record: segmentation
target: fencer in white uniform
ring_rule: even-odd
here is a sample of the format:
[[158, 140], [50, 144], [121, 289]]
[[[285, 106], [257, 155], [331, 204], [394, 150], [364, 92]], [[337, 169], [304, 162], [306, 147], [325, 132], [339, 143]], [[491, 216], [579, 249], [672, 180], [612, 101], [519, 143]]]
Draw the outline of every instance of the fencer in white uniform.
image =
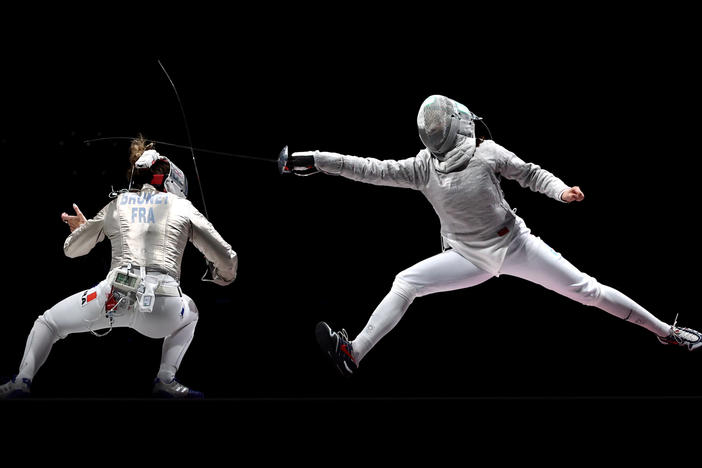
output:
[[352, 374], [371, 348], [396, 325], [415, 298], [434, 293], [470, 287], [502, 274], [516, 276], [533, 282], [583, 304], [597, 307], [615, 316], [644, 327], [655, 334], [662, 343], [686, 346], [690, 351], [702, 345], [702, 336], [697, 331], [664, 323], [627, 296], [580, 271], [538, 237], [531, 234], [525, 223], [507, 203], [500, 185], [501, 178], [515, 180], [522, 186], [562, 202], [582, 201], [584, 196], [579, 187], [570, 187], [551, 173], [535, 164], [526, 162], [492, 140], [476, 140], [474, 121], [478, 119], [466, 106], [444, 96], [434, 95], [424, 100], [417, 117], [419, 136], [425, 146], [415, 157], [401, 160], [379, 160], [319, 151], [310, 151], [281, 155], [281, 171], [307, 175], [317, 171], [371, 184], [407, 188], [420, 191], [429, 201], [440, 219], [443, 252], [418, 263], [397, 275], [389, 292], [376, 308], [364, 329], [351, 342], [344, 329], [336, 333], [323, 321], [316, 326], [317, 341], [345, 376]]
[[123, 191], [93, 217], [86, 220], [76, 205], [76, 216], [61, 215], [73, 230], [64, 243], [64, 252], [69, 258], [88, 254], [98, 242], [108, 237], [113, 248], [109, 275], [96, 286], [79, 292], [63, 300], [38, 317], [28, 337], [18, 374], [0, 388], [0, 398], [27, 396], [34, 376], [48, 357], [54, 343], [72, 333], [89, 332], [101, 336], [107, 334], [114, 327], [129, 327], [150, 338], [163, 339], [161, 362], [153, 388], [153, 395], [180, 398], [201, 398], [202, 394], [179, 383], [175, 375], [194, 335], [199, 314], [196, 305], [180, 288], [181, 262], [186, 244], [190, 241], [207, 259], [212, 282], [223, 286], [232, 283], [237, 276], [238, 256], [211, 224], [187, 199], [187, 180], [181, 170], [167, 158], [150, 149], [141, 153], [134, 165], [131, 186], [142, 186], [137, 190]]

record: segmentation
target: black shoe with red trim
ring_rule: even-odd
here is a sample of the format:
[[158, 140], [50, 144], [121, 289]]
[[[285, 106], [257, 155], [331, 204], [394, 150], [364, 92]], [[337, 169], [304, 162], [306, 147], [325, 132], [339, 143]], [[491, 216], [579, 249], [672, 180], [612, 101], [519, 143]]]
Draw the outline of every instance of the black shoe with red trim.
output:
[[353, 353], [353, 348], [344, 329], [338, 332], [334, 332], [325, 322], [319, 322], [316, 327], [315, 332], [317, 341], [321, 349], [331, 360], [343, 376], [350, 377], [357, 369], [357, 365]]

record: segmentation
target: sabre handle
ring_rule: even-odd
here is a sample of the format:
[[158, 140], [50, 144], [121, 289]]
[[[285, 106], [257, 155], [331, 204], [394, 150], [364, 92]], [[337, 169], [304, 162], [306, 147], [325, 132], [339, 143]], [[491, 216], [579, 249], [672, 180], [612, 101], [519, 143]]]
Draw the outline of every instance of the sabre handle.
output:
[[309, 175], [319, 172], [315, 165], [314, 152], [298, 152], [290, 155], [285, 166], [286, 172], [290, 172], [296, 175], [300, 175], [302, 176]]

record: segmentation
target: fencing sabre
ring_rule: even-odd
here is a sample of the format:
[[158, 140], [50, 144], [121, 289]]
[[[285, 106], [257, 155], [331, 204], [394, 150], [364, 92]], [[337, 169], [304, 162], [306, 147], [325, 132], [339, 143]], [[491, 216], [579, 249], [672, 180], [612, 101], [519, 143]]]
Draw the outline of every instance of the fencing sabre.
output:
[[[265, 162], [275, 163], [276, 159], [271, 159], [258, 156], [247, 155], [221, 151], [201, 148], [180, 144], [156, 140], [148, 139], [149, 142], [161, 145], [190, 150], [191, 149], [200, 153], [204, 153], [211, 154], [239, 159], [244, 159]], [[108, 136], [83, 140], [84, 144], [89, 145], [95, 142], [100, 142], [116, 140], [133, 140], [137, 137], [131, 136]]]

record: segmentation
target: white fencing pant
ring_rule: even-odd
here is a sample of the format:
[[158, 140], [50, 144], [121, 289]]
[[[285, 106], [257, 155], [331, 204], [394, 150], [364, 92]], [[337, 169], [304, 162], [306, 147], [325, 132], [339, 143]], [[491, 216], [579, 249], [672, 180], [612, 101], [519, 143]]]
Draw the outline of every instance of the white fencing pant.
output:
[[[539, 238], [529, 233], [524, 233], [514, 240], [507, 253], [500, 274], [511, 275], [528, 280], [583, 304], [597, 307], [617, 317], [637, 324], [660, 336], [667, 336], [671, 327], [658, 319], [642, 307], [617, 290], [599, 283], [596, 279], [581, 272]], [[358, 364], [372, 347], [398, 323], [415, 298], [434, 293], [472, 287], [494, 277], [453, 250], [448, 250], [418, 263], [397, 275], [390, 291], [376, 308], [365, 327], [352, 342], [355, 360]]]
[[[105, 303], [111, 290], [110, 284], [105, 279], [98, 286], [75, 294], [58, 303], [37, 318], [27, 340], [19, 371], [18, 378], [27, 378], [32, 379], [48, 357], [54, 343], [72, 333], [106, 330], [111, 326], [105, 311]], [[129, 327], [150, 338], [164, 338], [160, 368], [157, 376], [164, 381], [172, 380], [193, 337], [198, 318], [198, 311], [193, 301], [187, 296], [164, 296], [156, 295], [152, 312], [139, 312], [133, 307], [126, 311], [116, 310], [112, 327]], [[177, 287], [178, 283], [170, 276], [159, 274], [158, 277], [165, 286]]]

